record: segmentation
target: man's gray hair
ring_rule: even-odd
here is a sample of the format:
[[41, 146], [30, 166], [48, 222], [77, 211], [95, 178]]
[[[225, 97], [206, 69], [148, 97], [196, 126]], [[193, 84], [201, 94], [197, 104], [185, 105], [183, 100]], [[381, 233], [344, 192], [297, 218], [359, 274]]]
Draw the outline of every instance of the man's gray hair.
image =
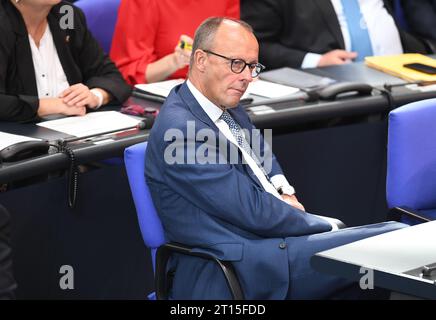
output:
[[222, 22], [226, 20], [235, 22], [239, 24], [243, 27], [248, 31], [252, 33], [254, 32], [252, 27], [247, 23], [241, 20], [231, 18], [221, 17], [210, 17], [200, 24], [195, 33], [193, 45], [192, 52], [190, 60], [190, 68], [192, 68], [194, 61], [194, 54], [197, 49], [211, 50], [216, 33]]

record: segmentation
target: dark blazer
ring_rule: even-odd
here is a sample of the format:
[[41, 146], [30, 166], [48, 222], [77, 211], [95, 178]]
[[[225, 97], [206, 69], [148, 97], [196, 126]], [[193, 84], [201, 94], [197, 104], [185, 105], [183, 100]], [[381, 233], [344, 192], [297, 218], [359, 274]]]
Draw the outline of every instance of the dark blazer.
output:
[[[270, 69], [287, 66], [297, 68], [301, 67], [302, 62], [307, 52], [322, 54], [335, 49], [345, 49], [344, 41], [338, 20], [333, 6], [329, 0], [241, 0], [241, 18], [253, 26], [256, 35], [260, 43], [260, 61]], [[427, 49], [423, 42], [401, 30], [400, 31], [401, 40], [405, 52], [412, 52], [427, 53]], [[387, 10], [392, 13], [390, 1], [384, 1]]]
[[[0, 0], [0, 120], [19, 121], [28, 121], [37, 120], [37, 111], [39, 104], [35, 74], [27, 30], [21, 15], [17, 9], [7, 0]], [[70, 86], [81, 82], [91, 88], [101, 88], [111, 93], [117, 103], [121, 103], [129, 97], [131, 88], [126, 84], [118, 70], [101, 48], [88, 30], [83, 12], [74, 6], [74, 29], [62, 30], [59, 22], [62, 16], [59, 8], [67, 2], [62, 2], [54, 6], [48, 16], [48, 21], [60, 61]]]
[[[145, 173], [153, 201], [160, 217], [168, 240], [192, 246], [196, 252], [206, 252], [222, 260], [232, 261], [244, 292], [246, 299], [285, 299], [292, 290], [292, 298], [324, 298], [347, 283], [343, 279], [319, 274], [312, 270], [308, 261], [314, 253], [349, 242], [397, 228], [397, 224], [383, 224], [337, 232], [325, 232], [331, 229], [329, 223], [313, 215], [294, 208], [265, 191], [248, 165], [242, 164], [240, 151], [238, 155], [238, 163], [230, 163], [231, 152], [221, 152], [222, 148], [209, 133], [213, 132], [215, 137], [219, 135], [219, 130], [195, 99], [185, 83], [174, 89], [167, 99], [151, 131], [147, 148]], [[170, 266], [175, 269], [171, 296], [176, 299], [226, 299], [231, 297], [221, 272], [214, 263], [191, 257], [182, 256], [173, 258]], [[239, 106], [228, 111], [242, 128], [251, 131], [254, 127], [244, 109]], [[216, 155], [215, 163], [200, 163], [190, 156], [207, 152], [209, 156]], [[171, 164], [169, 157], [177, 149], [185, 163]], [[273, 156], [270, 176], [283, 173], [278, 163]], [[264, 153], [267, 144], [260, 143], [260, 154]]]
[[401, 2], [406, 20], [409, 28], [418, 35], [424, 38], [429, 39], [436, 40], [436, 0], [421, 0], [417, 1], [403, 0]]

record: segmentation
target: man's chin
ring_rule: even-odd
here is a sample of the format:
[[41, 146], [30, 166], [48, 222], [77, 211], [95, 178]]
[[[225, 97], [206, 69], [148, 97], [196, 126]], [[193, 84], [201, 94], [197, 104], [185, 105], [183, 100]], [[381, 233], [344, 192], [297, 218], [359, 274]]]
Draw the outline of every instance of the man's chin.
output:
[[239, 100], [235, 103], [228, 103], [225, 105], [222, 106], [226, 109], [231, 109], [237, 107], [239, 104]]

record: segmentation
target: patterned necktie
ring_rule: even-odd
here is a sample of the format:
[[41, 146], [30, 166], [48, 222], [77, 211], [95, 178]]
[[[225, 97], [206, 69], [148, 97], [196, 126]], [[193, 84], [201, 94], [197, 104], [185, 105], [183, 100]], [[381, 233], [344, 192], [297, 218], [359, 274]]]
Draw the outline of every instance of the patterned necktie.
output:
[[267, 179], [269, 181], [271, 181], [269, 177], [258, 158], [244, 137], [243, 137], [241, 128], [240, 127], [227, 111], [224, 111], [220, 117], [220, 119], [227, 123], [229, 127], [232, 134], [236, 140], [238, 144], [255, 162]]
[[362, 16], [358, 0], [341, 0], [342, 5], [344, 14], [346, 18], [347, 23], [351, 41], [351, 50], [357, 52], [358, 54], [356, 61], [363, 61], [366, 56], [373, 56], [373, 50], [365, 20]]

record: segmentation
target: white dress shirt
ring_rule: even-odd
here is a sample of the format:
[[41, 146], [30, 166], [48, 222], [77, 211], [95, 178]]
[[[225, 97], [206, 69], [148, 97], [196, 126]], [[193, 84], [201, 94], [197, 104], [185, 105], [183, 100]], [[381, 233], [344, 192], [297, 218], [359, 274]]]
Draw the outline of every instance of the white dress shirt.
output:
[[[392, 16], [387, 11], [382, 0], [358, 0], [362, 15], [365, 20], [373, 50], [374, 56], [402, 54], [403, 50], [399, 33]], [[341, 0], [330, 0], [333, 6], [337, 16], [343, 37], [346, 51], [351, 51], [351, 41], [346, 18], [343, 11]], [[322, 55], [314, 53], [307, 53], [304, 59], [301, 68], [308, 68], [317, 67]]]
[[256, 176], [265, 190], [281, 200], [283, 200], [277, 190], [278, 188], [282, 187], [289, 190], [291, 190], [285, 193], [291, 195], [295, 193], [294, 189], [290, 185], [285, 176], [281, 174], [271, 177], [269, 182], [254, 160], [244, 149], [239, 146], [230, 130], [230, 129], [226, 122], [220, 119], [223, 112], [219, 107], [214, 104], [208, 99], [187, 79], [187, 85], [194, 97], [212, 121], [217, 126], [219, 130], [224, 136], [227, 139], [236, 146], [237, 146], [242, 153], [244, 159]]
[[47, 25], [45, 32], [40, 41], [39, 49], [32, 38], [29, 34], [29, 39], [35, 72], [35, 74], [39, 98], [56, 98], [66, 89], [70, 86], [67, 80], [67, 78], [60, 61], [49, 26]]

